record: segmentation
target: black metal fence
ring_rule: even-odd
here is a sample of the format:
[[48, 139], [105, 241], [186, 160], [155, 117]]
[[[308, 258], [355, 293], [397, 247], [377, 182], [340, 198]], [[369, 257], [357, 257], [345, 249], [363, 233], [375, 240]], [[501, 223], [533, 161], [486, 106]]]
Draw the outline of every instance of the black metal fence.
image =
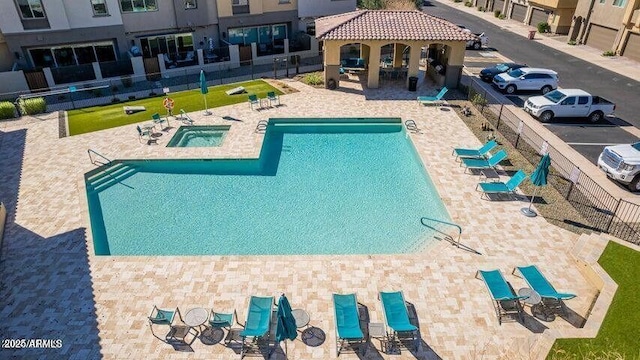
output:
[[468, 85], [467, 98], [504, 138], [508, 141], [532, 164], [537, 164], [545, 150], [549, 153], [552, 160], [552, 166], [548, 181], [585, 219], [593, 230], [607, 233], [634, 244], [640, 244], [640, 206], [622, 199], [618, 199], [583, 172], [574, 163], [555, 148], [547, 143], [544, 138], [537, 133], [523, 122], [494, 96], [480, 85], [476, 80], [471, 79]]

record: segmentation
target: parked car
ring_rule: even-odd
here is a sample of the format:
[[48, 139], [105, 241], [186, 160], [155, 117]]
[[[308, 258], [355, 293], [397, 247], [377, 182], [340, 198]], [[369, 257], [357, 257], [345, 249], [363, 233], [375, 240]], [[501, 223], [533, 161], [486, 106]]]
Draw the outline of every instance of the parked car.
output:
[[497, 75], [493, 78], [493, 84], [506, 93], [511, 94], [521, 90], [539, 90], [544, 94], [558, 87], [558, 77], [556, 72], [552, 70], [537, 68], [524, 67], [501, 74]]
[[588, 118], [590, 122], [595, 123], [600, 121], [606, 116], [614, 114], [615, 104], [599, 96], [593, 96], [585, 91], [577, 89], [559, 89], [547, 93], [542, 96], [538, 96], [530, 97], [525, 103], [524, 110], [540, 120], [542, 122], [547, 122], [557, 117], [584, 117]]
[[476, 39], [467, 41], [466, 46], [467, 48], [471, 48], [475, 50], [478, 50], [488, 45], [488, 37], [484, 32], [480, 33], [473, 33], [463, 25], [458, 24], [457, 26], [463, 30], [465, 32], [475, 35]]
[[481, 70], [480, 74], [480, 78], [484, 81], [488, 82], [492, 82], [494, 76], [503, 73], [516, 69], [528, 66], [526, 64], [508, 63], [499, 63], [492, 67], [485, 68]]
[[598, 166], [605, 172], [608, 177], [617, 181], [623, 184], [633, 191], [640, 191], [640, 141], [632, 144], [626, 144], [611, 146], [606, 146], [598, 159]]

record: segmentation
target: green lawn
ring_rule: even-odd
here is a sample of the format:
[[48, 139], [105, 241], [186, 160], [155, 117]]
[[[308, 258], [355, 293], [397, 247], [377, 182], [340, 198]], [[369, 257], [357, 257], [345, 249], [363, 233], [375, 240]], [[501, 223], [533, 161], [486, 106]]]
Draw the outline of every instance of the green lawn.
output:
[[[164, 96], [156, 97], [117, 103], [109, 105], [92, 107], [68, 111], [69, 135], [76, 135], [115, 127], [150, 120], [153, 113], [158, 113], [164, 116], [167, 112], [162, 104]], [[212, 108], [239, 103], [248, 101], [248, 94], [255, 94], [260, 98], [266, 97], [267, 92], [273, 91], [279, 95], [283, 93], [262, 80], [244, 82], [210, 87], [207, 96], [207, 106]], [[180, 109], [190, 112], [204, 110], [204, 100], [199, 88], [197, 89], [168, 94], [175, 101], [174, 114], [179, 113]], [[129, 115], [124, 113], [123, 106], [144, 106], [147, 110]], [[234, 95], [227, 95], [225, 91], [242, 85], [246, 89], [246, 93]]]
[[561, 339], [556, 341], [547, 358], [548, 360], [565, 359], [640, 359], [640, 253], [610, 241], [598, 262], [607, 272], [619, 286], [596, 339]]

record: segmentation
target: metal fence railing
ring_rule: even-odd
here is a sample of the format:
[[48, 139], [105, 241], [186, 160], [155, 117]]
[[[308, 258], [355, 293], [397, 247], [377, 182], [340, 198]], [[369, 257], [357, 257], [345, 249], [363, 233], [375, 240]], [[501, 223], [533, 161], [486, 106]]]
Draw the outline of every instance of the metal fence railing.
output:
[[621, 239], [636, 244], [640, 244], [640, 206], [614, 196], [585, 173], [581, 171], [573, 162], [552, 146], [541, 136], [519, 119], [517, 115], [504, 106], [499, 99], [485, 89], [476, 80], [470, 79], [467, 90], [467, 98], [504, 138], [512, 144], [530, 163], [535, 165], [540, 160], [542, 151], [548, 151], [552, 160], [552, 166], [548, 181], [585, 219], [590, 227], [597, 231], [608, 233]]

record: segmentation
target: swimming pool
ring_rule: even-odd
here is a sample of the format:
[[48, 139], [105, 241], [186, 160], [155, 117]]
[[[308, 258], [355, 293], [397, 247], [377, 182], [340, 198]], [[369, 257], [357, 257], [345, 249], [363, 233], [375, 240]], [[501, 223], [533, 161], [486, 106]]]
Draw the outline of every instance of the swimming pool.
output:
[[230, 128], [230, 126], [181, 126], [176, 132], [167, 145], [167, 147], [215, 147], [221, 145], [226, 134]]
[[386, 254], [411, 252], [433, 240], [433, 235], [419, 220], [424, 216], [450, 221], [447, 212], [401, 124], [399, 119], [270, 119], [259, 159], [122, 161], [114, 164], [105, 172], [86, 174], [90, 217], [96, 255], [224, 255], [293, 254]]

